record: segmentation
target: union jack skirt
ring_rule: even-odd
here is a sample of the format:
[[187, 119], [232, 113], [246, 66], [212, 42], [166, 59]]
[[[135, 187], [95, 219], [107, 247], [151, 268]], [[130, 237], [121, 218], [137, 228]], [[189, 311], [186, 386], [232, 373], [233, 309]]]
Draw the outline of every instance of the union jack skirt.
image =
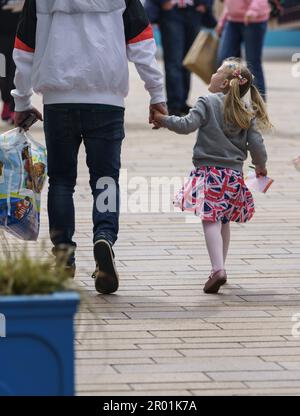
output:
[[223, 224], [232, 221], [242, 223], [249, 221], [252, 217], [255, 211], [253, 198], [251, 193], [244, 182], [243, 173], [238, 171], [227, 168], [215, 167], [201, 167], [193, 170], [181, 189], [176, 195], [173, 203], [183, 211], [190, 211], [203, 220], [215, 222], [221, 220]]

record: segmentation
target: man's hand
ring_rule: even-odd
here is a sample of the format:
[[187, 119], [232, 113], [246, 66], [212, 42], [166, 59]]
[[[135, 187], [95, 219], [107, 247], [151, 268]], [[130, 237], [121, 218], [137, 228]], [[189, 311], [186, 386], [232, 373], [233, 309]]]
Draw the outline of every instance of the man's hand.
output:
[[255, 167], [256, 177], [265, 176], [267, 176], [267, 169], [265, 168], [261, 168], [257, 166]]
[[15, 122], [15, 127], [22, 127], [22, 125], [24, 121], [31, 113], [35, 114], [37, 120], [43, 121], [43, 119], [42, 115], [36, 108], [32, 107], [31, 109], [24, 111], [18, 112], [17, 110], [15, 113], [15, 119], [14, 124]]
[[153, 129], [157, 129], [160, 127], [156, 124], [155, 119], [155, 112], [161, 113], [163, 115], [168, 115], [168, 112], [166, 103], [158, 103], [156, 104], [151, 104], [149, 110], [149, 124], [154, 124], [154, 125]]
[[161, 6], [163, 10], [168, 11], [173, 9], [174, 8], [174, 4], [173, 4], [172, 0], [169, 0], [162, 4], [162, 6]]

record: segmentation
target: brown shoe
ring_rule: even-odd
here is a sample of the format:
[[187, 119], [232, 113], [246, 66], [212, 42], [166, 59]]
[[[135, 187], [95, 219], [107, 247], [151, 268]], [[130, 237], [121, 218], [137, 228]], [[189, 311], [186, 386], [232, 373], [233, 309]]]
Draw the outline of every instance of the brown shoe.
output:
[[227, 275], [225, 270], [220, 270], [211, 274], [203, 289], [205, 293], [210, 294], [218, 293], [219, 290], [221, 286], [225, 284], [227, 280]]

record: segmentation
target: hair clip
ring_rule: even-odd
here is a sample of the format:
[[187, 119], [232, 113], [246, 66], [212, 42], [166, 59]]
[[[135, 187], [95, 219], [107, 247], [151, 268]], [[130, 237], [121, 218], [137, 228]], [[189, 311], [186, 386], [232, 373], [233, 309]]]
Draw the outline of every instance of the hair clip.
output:
[[228, 63], [227, 66], [229, 69], [236, 69], [237, 67], [238, 66], [234, 63]]
[[238, 69], [233, 72], [233, 76], [239, 80], [239, 85], [243, 85], [247, 83], [249, 81], [246, 78], [241, 75], [241, 73], [240, 69]]

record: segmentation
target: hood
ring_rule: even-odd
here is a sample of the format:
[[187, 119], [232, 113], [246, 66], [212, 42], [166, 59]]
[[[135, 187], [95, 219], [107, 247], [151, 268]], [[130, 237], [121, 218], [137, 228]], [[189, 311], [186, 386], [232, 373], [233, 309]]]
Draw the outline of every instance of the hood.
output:
[[120, 9], [125, 8], [125, 0], [36, 0], [37, 13], [44, 14], [52, 14], [58, 12], [69, 14], [85, 13], [102, 12], [111, 12]]

